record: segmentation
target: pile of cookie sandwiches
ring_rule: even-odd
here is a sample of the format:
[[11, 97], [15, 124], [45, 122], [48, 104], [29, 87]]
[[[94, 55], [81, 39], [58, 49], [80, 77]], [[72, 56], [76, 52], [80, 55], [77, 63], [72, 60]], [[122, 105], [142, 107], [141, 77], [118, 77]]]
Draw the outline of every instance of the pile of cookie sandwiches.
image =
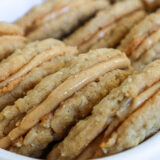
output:
[[46, 0], [44, 3], [31, 9], [28, 13], [19, 19], [13, 24], [9, 24], [5, 22], [0, 22], [0, 148], [23, 155], [36, 158], [41, 158], [49, 160], [85, 160], [106, 157], [126, 150], [136, 146], [155, 134], [160, 131], [160, 0], [154, 0], [74, 0]]

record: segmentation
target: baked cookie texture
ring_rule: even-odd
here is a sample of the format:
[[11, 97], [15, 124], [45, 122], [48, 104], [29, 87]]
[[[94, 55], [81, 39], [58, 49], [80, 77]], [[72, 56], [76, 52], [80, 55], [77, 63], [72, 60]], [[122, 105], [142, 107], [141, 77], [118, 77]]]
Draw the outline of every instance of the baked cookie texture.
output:
[[[70, 47], [65, 46], [63, 43], [57, 40], [49, 39], [39, 42], [35, 42], [27, 44], [23, 49], [16, 50], [13, 54], [6, 59], [3, 60], [0, 64], [0, 71], [1, 69], [0, 78], [1, 79], [0, 86], [0, 97], [1, 109], [6, 106], [5, 105], [13, 103], [15, 99], [19, 98], [19, 96], [25, 95], [26, 91], [31, 88], [35, 85], [37, 81], [40, 81], [40, 79], [51, 73], [56, 71], [60, 66], [60, 64], [61, 64], [63, 68], [63, 64], [70, 59], [66, 57], [72, 57], [70, 56], [78, 53], [76, 48]], [[59, 60], [57, 58], [61, 57]], [[39, 67], [39, 69], [37, 68], [35, 67]], [[19, 63], [16, 62], [19, 61]], [[54, 68], [49, 68], [52, 67]]]
[[70, 45], [77, 46], [80, 51], [81, 52], [85, 52], [91, 49], [107, 47], [109, 48], [114, 47], [119, 44], [120, 40], [124, 38], [125, 36], [134, 25], [143, 19], [146, 15], [146, 14], [143, 8], [143, 4], [138, 0], [131, 1], [125, 0], [126, 1], [118, 2], [108, 8], [97, 13], [97, 15], [88, 22], [81, 27], [64, 40], [65, 43]]
[[160, 30], [159, 26], [160, 24], [159, 20], [160, 14], [160, 10], [156, 10], [158, 11], [149, 15], [143, 20], [136, 25], [136, 26], [132, 28], [128, 35], [122, 40], [120, 46], [117, 48], [123, 51], [128, 55], [131, 60], [134, 67], [137, 68], [142, 67], [152, 61], [159, 58], [159, 48], [160, 34]]
[[[52, 150], [47, 159], [73, 159], [77, 157], [81, 153], [79, 159], [83, 159], [96, 158], [92, 155], [86, 155], [87, 149], [87, 145], [89, 149], [94, 143], [90, 143], [99, 135], [104, 131], [103, 138], [97, 138], [101, 139], [100, 144], [95, 146], [96, 148], [102, 147], [102, 155], [100, 154], [99, 156], [109, 155], [112, 151], [107, 151], [110, 149], [108, 143], [110, 144], [112, 150], [112, 142], [113, 144], [113, 149], [117, 144], [117, 152], [126, 149], [130, 147], [138, 144], [146, 138], [154, 133], [159, 130], [158, 126], [159, 118], [159, 114], [155, 114], [156, 119], [153, 119], [154, 113], [150, 115], [152, 118], [147, 126], [147, 115], [150, 111], [146, 110], [146, 112], [141, 111], [141, 107], [145, 103], [147, 104], [147, 108], [155, 106], [155, 113], [159, 108], [159, 103], [155, 102], [158, 106], [150, 105], [153, 99], [151, 98], [159, 89], [159, 85], [155, 87], [155, 83], [159, 81], [160, 71], [160, 60], [156, 60], [158, 61], [153, 62], [141, 70], [134, 73], [130, 76], [118, 87], [114, 89], [96, 105], [94, 107], [92, 112], [90, 116], [85, 119], [78, 122], [71, 130], [66, 138], [56, 146]], [[126, 130], [124, 144], [122, 139], [120, 138], [119, 144], [116, 143], [116, 137], [119, 141], [118, 136], [109, 138], [105, 146], [105, 134], [111, 126], [115, 129], [126, 117], [130, 117], [125, 120], [124, 124], [122, 123], [118, 129], [120, 130], [121, 136], [123, 136], [123, 130]], [[140, 124], [144, 124], [144, 133], [143, 131], [137, 129], [134, 133], [132, 132], [134, 127], [138, 127], [141, 128]], [[126, 146], [128, 138], [131, 136], [126, 134], [130, 134], [134, 137], [131, 141], [129, 146]], [[132, 120], [139, 115], [139, 119], [134, 123]], [[94, 150], [95, 154], [99, 150]], [[136, 142], [132, 144], [135, 138]], [[150, 97], [151, 101], [147, 102]], [[138, 112], [133, 113], [136, 109]], [[133, 134], [137, 132], [137, 136]], [[141, 136], [142, 132], [145, 134]], [[111, 125], [115, 123], [117, 125]], [[123, 126], [125, 124], [129, 124], [128, 125]], [[119, 129], [121, 126], [123, 129]], [[112, 135], [115, 135], [114, 131]], [[129, 128], [124, 128], [127, 126]], [[108, 133], [106, 135], [108, 138]], [[139, 136], [141, 138], [136, 138]], [[78, 147], [74, 147], [78, 145]], [[94, 147], [91, 148], [94, 149]]]
[[47, 1], [43, 4], [34, 8], [28, 13], [23, 17], [16, 22], [16, 24], [23, 28], [25, 32], [25, 34], [30, 41], [43, 39], [52, 37], [53, 38], [60, 38], [69, 33], [80, 24], [82, 23], [91, 17], [98, 11], [107, 7], [109, 3], [105, 0], [79, 0], [73, 1], [69, 0], [65, 0], [57, 1], [59, 0], [55, 0], [53, 1]]
[[151, 0], [153, 1], [147, 0], [142, 0], [142, 2], [143, 2], [145, 6], [148, 11], [155, 11], [159, 6], [160, 8], [160, 1], [158, 0]]
[[[9, 148], [9, 150], [17, 153], [29, 156], [35, 156], [39, 155], [43, 153], [42, 150], [43, 149], [50, 143], [54, 141], [61, 140], [64, 138], [72, 126], [81, 119], [85, 118], [88, 114], [89, 115], [94, 105], [95, 104], [99, 102], [104, 96], [108, 94], [110, 90], [118, 85], [130, 72], [118, 70], [113, 71], [113, 72], [105, 74], [105, 76], [100, 77], [100, 81], [91, 83], [82, 89], [75, 93], [72, 97], [65, 101], [61, 103], [59, 107], [55, 112], [54, 114], [52, 113], [46, 116], [42, 120], [37, 126], [32, 128], [27, 134], [24, 138], [19, 138], [13, 146]], [[117, 78], [118, 75], [118, 80]]]
[[159, 102], [160, 91], [158, 90], [159, 91], [155, 92], [149, 100], [142, 105], [144, 106], [141, 107], [127, 118], [120, 126], [116, 131], [112, 133], [111, 137], [105, 142], [101, 144], [102, 149], [109, 153], [110, 154], [116, 153], [132, 147], [136, 146], [147, 138], [159, 131], [160, 125], [160, 119], [159, 115], [160, 111], [160, 100]]
[[[45, 77], [32, 89], [23, 97], [15, 101], [13, 105], [7, 106], [0, 112], [1, 121], [0, 125], [1, 131], [0, 147], [8, 149], [15, 152], [36, 157], [43, 153], [42, 150], [50, 143], [54, 141], [61, 140], [65, 137], [70, 128], [78, 121], [84, 118], [91, 113], [93, 106], [97, 103], [113, 89], [119, 85], [128, 75], [132, 73], [132, 69], [130, 67], [130, 62], [123, 52], [112, 49], [100, 49], [91, 51], [89, 53], [81, 54], [77, 57], [72, 57], [72, 61], [67, 65], [58, 71]], [[62, 126], [58, 125], [62, 123]]]
[[12, 54], [16, 49], [24, 47], [26, 40], [26, 39], [23, 35], [23, 30], [19, 27], [16, 25], [3, 22], [0, 22], [0, 45], [1, 43], [0, 48], [0, 61], [1, 61], [5, 58]]
[[[4, 22], [0, 22], [0, 126], [0, 148], [23, 155], [38, 158], [45, 158], [49, 160], [81, 160], [94, 159], [112, 155], [129, 149], [138, 145], [160, 130], [160, 18], [159, 1], [139, 0], [78, 0], [74, 1], [68, 0], [46, 0], [42, 5], [36, 6], [14, 24], [9, 24]], [[53, 37], [58, 39], [49, 38]]]
[[[51, 39], [47, 39], [47, 40], [36, 42], [26, 45], [23, 49], [15, 51], [15, 53], [14, 53], [6, 59], [0, 63], [1, 66], [6, 66], [4, 70], [9, 71], [7, 72], [12, 74], [9, 77], [4, 80], [0, 82], [1, 89], [0, 90], [0, 110], [1, 110], [7, 105], [11, 105], [16, 100], [27, 93], [27, 91], [33, 88], [40, 80], [48, 75], [53, 73], [64, 67], [73, 57], [73, 56], [78, 54], [78, 52], [76, 48], [66, 46], [61, 42], [57, 40]], [[22, 63], [21, 65], [16, 63], [18, 58]], [[32, 57], [30, 55], [33, 54], [38, 54]], [[14, 65], [15, 63], [15, 69], [14, 67], [13, 69]], [[14, 72], [10, 72], [14, 70]], [[6, 71], [5, 74], [7, 73]]]
[[[146, 10], [151, 12], [156, 10], [160, 5], [160, 1], [158, 0], [141, 0], [144, 5], [144, 6]], [[123, 0], [109, 0], [112, 2], [110, 3], [115, 3], [121, 1], [125, 1]]]

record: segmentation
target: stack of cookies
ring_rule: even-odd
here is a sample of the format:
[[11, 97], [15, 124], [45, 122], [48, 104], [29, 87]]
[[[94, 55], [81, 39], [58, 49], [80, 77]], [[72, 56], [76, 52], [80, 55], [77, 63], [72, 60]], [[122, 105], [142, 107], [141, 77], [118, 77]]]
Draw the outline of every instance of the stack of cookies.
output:
[[136, 146], [155, 134], [160, 130], [160, 17], [159, 0], [150, 1], [148, 0], [79, 0], [74, 1], [68, 0], [47, 0], [43, 4], [32, 9], [14, 24], [0, 23], [0, 136], [0, 148], [23, 155], [38, 158], [45, 158], [49, 160], [86, 160], [96, 158], [104, 157], [121, 152]]

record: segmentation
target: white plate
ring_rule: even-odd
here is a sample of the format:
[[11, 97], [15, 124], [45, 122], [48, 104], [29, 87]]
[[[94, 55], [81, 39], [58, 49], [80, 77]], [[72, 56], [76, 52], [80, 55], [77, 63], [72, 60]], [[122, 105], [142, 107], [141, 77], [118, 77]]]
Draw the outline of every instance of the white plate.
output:
[[[99, 159], [102, 160], [160, 160], [160, 133], [157, 134], [138, 146], [134, 148], [124, 152], [105, 158]], [[44, 0], [0, 0], [0, 21], [13, 22], [24, 14], [32, 7], [37, 4], [43, 3], [41, 2]], [[0, 149], [0, 160], [38, 160], [36, 159], [30, 158], [19, 155]]]
[[[159, 150], [160, 142], [160, 132], [154, 136], [149, 139], [138, 146], [136, 147], [121, 153], [117, 154], [113, 156], [111, 156], [104, 158], [98, 159], [101, 160], [160, 160], [160, 148]], [[37, 159], [25, 157], [14, 153], [12, 153], [2, 149], [0, 149], [0, 160], [39, 160]]]
[[0, 21], [4, 21], [12, 23], [13, 22], [18, 18], [25, 14], [25, 13], [35, 5], [42, 3], [43, 0], [0, 0]]

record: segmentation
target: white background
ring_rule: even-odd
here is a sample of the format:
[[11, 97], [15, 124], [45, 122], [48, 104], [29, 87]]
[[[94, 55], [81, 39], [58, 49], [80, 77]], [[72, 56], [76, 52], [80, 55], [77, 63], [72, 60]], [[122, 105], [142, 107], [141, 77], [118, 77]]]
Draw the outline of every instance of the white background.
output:
[[44, 0], [0, 0], [0, 21], [13, 22], [18, 18], [24, 14], [33, 6], [37, 4], [43, 3], [41, 2]]

